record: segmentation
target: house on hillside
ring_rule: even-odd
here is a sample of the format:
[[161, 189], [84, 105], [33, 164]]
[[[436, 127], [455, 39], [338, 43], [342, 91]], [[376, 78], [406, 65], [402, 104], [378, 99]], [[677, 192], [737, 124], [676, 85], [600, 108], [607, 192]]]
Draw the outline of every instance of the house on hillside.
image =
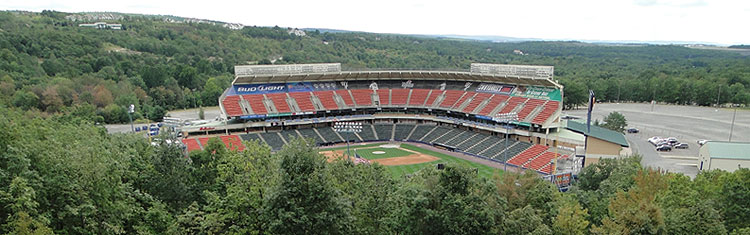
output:
[[112, 24], [104, 22], [97, 22], [95, 23], [91, 23], [79, 24], [79, 27], [86, 27], [98, 29], [107, 29], [118, 30], [122, 30], [122, 25], [120, 24]]

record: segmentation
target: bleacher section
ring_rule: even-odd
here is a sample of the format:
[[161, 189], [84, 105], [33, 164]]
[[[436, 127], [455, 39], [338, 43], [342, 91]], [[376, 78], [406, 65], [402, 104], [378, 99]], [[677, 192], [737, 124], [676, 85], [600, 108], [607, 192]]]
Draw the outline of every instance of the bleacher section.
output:
[[302, 112], [308, 112], [315, 111], [314, 105], [313, 104], [311, 98], [310, 92], [292, 92], [288, 94], [293, 98], [294, 98], [297, 104]]
[[[412, 89], [411, 97], [410, 97], [407, 105], [410, 106], [423, 106], [429, 92], [429, 90], [427, 89]], [[429, 107], [429, 104], [425, 105]]]
[[522, 166], [524, 164], [528, 161], [536, 157], [540, 154], [547, 150], [548, 148], [547, 146], [539, 145], [534, 145], [510, 159], [507, 163], [518, 166]]
[[505, 95], [494, 95], [483, 109], [479, 111], [479, 115], [483, 115], [486, 116], [490, 115], [493, 110], [500, 104], [509, 98], [509, 96]]
[[437, 98], [437, 97], [441, 95], [443, 91], [439, 90], [431, 90], [431, 92], [427, 98], [426, 102], [425, 102], [424, 106], [428, 107], [432, 107], [432, 106]]
[[559, 156], [560, 155], [553, 152], [545, 152], [528, 162], [523, 165], [523, 167], [538, 170], [550, 163], [550, 161]]
[[515, 141], [515, 144], [511, 144], [508, 148], [500, 152], [493, 156], [493, 159], [502, 160], [507, 156], [508, 160], [512, 158], [531, 147], [533, 144], [525, 142], [517, 141]]
[[243, 141], [247, 141], [256, 140], [260, 142], [261, 144], [264, 143], [260, 138], [258, 134], [256, 133], [252, 133], [250, 134], [243, 134], [239, 135], [240, 137]]
[[[420, 141], [430, 143], [434, 142], [434, 140], [451, 130], [450, 128], [443, 127], [441, 126], [436, 127], [433, 131], [426, 135], [425, 134], [424, 138]], [[414, 136], [412, 136], [412, 139], [414, 139]]]
[[465, 92], [467, 93], [463, 94], [458, 101], [452, 107], [455, 109], [459, 108], [464, 102], [470, 98], [471, 98], [477, 93], [475, 92]]
[[539, 106], [545, 103], [545, 100], [533, 99], [528, 99], [523, 107], [518, 113], [517, 115], [519, 120], [523, 120], [535, 109]]
[[331, 127], [320, 127], [315, 129], [317, 129], [317, 130], [324, 139], [329, 143], [336, 143], [344, 141], [335, 133]]
[[464, 92], [465, 91], [457, 90], [447, 90], [445, 93], [445, 97], [439, 106], [445, 108], [450, 108], [454, 105]]
[[355, 90], [351, 90], [352, 95], [357, 106], [368, 106], [372, 105], [372, 100], [371, 95], [374, 91], [367, 89], [359, 89]]
[[222, 102], [223, 106], [226, 111], [227, 115], [232, 116], [238, 116], [243, 115], [243, 113], [242, 109], [239, 104], [240, 96], [227, 96]]
[[291, 112], [291, 111], [287, 102], [286, 101], [286, 97], [287, 99], [286, 93], [271, 93], [266, 95], [273, 103], [279, 113], [286, 113]]
[[372, 141], [377, 140], [372, 130], [372, 125], [366, 124], [364, 124], [362, 130], [362, 132], [358, 133], [361, 138], [365, 141]]
[[334, 110], [339, 109], [339, 108], [334, 99], [334, 92], [332, 91], [316, 91], [312, 93], [321, 101], [321, 102], [325, 109], [330, 110]]
[[315, 142], [315, 143], [319, 145], [323, 143], [325, 143], [315, 131], [314, 129], [310, 128], [303, 128], [298, 130], [301, 135], [306, 138], [312, 138]]
[[547, 121], [558, 109], [559, 107], [559, 102], [555, 101], [548, 101], [544, 106], [543, 110], [539, 113], [536, 116], [532, 121], [532, 123], [536, 124], [540, 124], [540, 125]]
[[227, 149], [233, 150], [242, 151], [246, 148], [245, 147], [242, 143], [240, 137], [236, 135], [230, 135], [228, 136], [220, 136], [220, 137], [222, 141], [225, 145]]
[[[395, 106], [399, 106], [406, 105], [408, 96], [409, 96], [409, 89], [392, 89], [391, 92], [391, 99], [390, 104]], [[381, 98], [381, 103], [382, 101], [382, 96]]]
[[392, 133], [393, 124], [375, 124], [374, 126], [379, 140], [390, 140]]
[[412, 133], [411, 136], [408, 137], [408, 139], [414, 141], [418, 141], [424, 137], [425, 137], [426, 134], [436, 126], [433, 125], [417, 125], [415, 129]]
[[449, 130], [445, 133], [441, 135], [435, 135], [438, 137], [430, 142], [435, 143], [445, 143], [450, 139], [455, 136], [463, 132], [463, 130], [452, 128], [444, 128]]
[[545, 166], [540, 169], [538, 170], [546, 174], [552, 174], [555, 167], [555, 164], [549, 163], [551, 164], [549, 164]]
[[354, 103], [351, 96], [349, 92], [349, 90], [337, 90], [334, 92], [340, 96], [341, 96], [344, 101], [345, 104], [350, 107], [354, 107]]
[[396, 124], [395, 128], [394, 139], [394, 140], [398, 141], [405, 140], [411, 131], [413, 130], [415, 125], [411, 124]]
[[280, 150], [284, 144], [284, 141], [279, 137], [278, 132], [265, 132], [263, 133], [259, 133], [263, 140], [274, 150]]
[[467, 113], [472, 113], [474, 109], [476, 109], [479, 104], [490, 97], [493, 94], [485, 93], [478, 93], [469, 103], [462, 111], [462, 112]]
[[499, 113], [509, 113], [515, 109], [518, 105], [526, 101], [527, 99], [528, 98], [518, 97], [512, 97], [503, 108]]
[[390, 90], [388, 89], [380, 89], [376, 91], [379, 97], [380, 105], [385, 106], [390, 105]]
[[[461, 150], [465, 150], [474, 145], [475, 144], [479, 143], [482, 140], [488, 136], [488, 135], [480, 133], [476, 133], [476, 135], [467, 139], [462, 139], [464, 140], [459, 139], [459, 142], [464, 141], [456, 146], [457, 147]], [[476, 132], [468, 132], [470, 133], [474, 133]]]
[[191, 152], [195, 150], [200, 150], [201, 148], [201, 147], [196, 139], [183, 139], [182, 142], [186, 145], [188, 153], [189, 152]]
[[439, 143], [441, 143], [449, 146], [458, 147], [458, 144], [474, 135], [477, 132], [463, 130], [455, 129], [453, 130], [457, 130], [461, 131], [454, 134], [453, 133], [452, 131], [451, 135], [444, 141]]
[[263, 95], [243, 95], [242, 98], [247, 101], [250, 105], [253, 113], [256, 114], [267, 114], [268, 112], [264, 104], [263, 103], [263, 99], [264, 99]]

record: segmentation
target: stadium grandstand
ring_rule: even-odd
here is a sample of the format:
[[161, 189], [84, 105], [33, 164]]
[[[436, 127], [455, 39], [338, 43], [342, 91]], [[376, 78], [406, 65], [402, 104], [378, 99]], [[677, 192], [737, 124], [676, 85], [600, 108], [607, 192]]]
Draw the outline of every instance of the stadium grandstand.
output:
[[[266, 65], [244, 65], [235, 67], [235, 78], [231, 85], [219, 98], [219, 105], [225, 119], [221, 122], [183, 128], [191, 137], [183, 140], [189, 151], [200, 149], [206, 144], [203, 135], [221, 135], [225, 145], [240, 149], [241, 140], [253, 140], [268, 144], [274, 150], [279, 150], [292, 137], [312, 138], [320, 146], [346, 142], [391, 141], [418, 142], [476, 157], [508, 164], [515, 167], [535, 170], [543, 174], [550, 174], [556, 170], [555, 163], [561, 159], [571, 159], [575, 143], [564, 145], [565, 139], [559, 139], [559, 135], [549, 135], [562, 128], [560, 120], [563, 87], [553, 78], [553, 66], [508, 65], [475, 63], [466, 71], [403, 70], [343, 71], [338, 63], [318, 64]], [[338, 133], [333, 130], [333, 124], [340, 121], [356, 121], [364, 123], [362, 133]], [[513, 114], [514, 120], [499, 120], [497, 116]]]

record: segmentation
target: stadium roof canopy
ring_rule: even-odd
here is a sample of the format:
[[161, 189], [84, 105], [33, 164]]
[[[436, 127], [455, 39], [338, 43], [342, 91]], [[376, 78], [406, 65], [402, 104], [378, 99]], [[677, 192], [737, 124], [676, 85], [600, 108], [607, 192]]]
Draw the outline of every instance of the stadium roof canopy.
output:
[[708, 151], [711, 158], [728, 159], [750, 160], [750, 143], [742, 142], [736, 142], [714, 141], [709, 141], [701, 148], [708, 148]]
[[565, 125], [568, 129], [572, 131], [590, 136], [609, 142], [621, 145], [623, 147], [628, 147], [629, 145], [624, 135], [621, 133], [604, 128], [595, 125], [591, 125], [591, 131], [587, 134], [587, 127], [585, 123], [578, 122], [574, 121], [567, 121]]
[[[514, 71], [507, 73], [485, 73], [465, 71], [408, 70], [359, 71], [340, 71], [340, 64], [304, 64], [302, 65], [285, 65], [288, 66], [319, 66], [315, 68], [299, 69], [282, 68], [279, 73], [271, 73], [261, 72], [259, 73], [240, 71], [246, 69], [253, 70], [252, 66], [236, 66], [235, 71], [236, 77], [233, 84], [257, 84], [324, 81], [346, 81], [369, 80], [402, 80], [406, 79], [417, 80], [475, 81], [482, 82], [490, 82], [508, 84], [540, 86], [562, 88], [561, 85], [552, 79], [552, 71], [550, 68], [548, 76], [534, 76], [533, 71], [526, 71], [530, 68], [538, 67], [546, 69], [552, 66], [530, 66], [518, 65], [519, 68], [528, 69], [517, 73]], [[474, 64], [471, 66], [480, 65], [494, 66], [487, 64]], [[321, 68], [325, 65], [334, 67], [332, 68]], [[512, 67], [513, 65], [494, 65]], [[269, 67], [254, 66], [254, 67], [269, 68]], [[338, 65], [338, 72], [334, 66]]]

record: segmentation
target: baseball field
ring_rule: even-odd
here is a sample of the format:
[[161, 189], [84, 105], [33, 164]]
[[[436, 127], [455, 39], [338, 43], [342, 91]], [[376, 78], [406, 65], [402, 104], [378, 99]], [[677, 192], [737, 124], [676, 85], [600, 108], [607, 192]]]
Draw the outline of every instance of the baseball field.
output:
[[[456, 157], [443, 153], [418, 147], [410, 144], [400, 143], [391, 144], [385, 143], [376, 143], [374, 144], [354, 145], [350, 146], [351, 156], [354, 153], [361, 158], [367, 159], [369, 162], [384, 165], [393, 176], [397, 178], [416, 172], [426, 167], [436, 167], [437, 164], [442, 163], [449, 165], [460, 165], [478, 169], [478, 174], [482, 177], [491, 177], [497, 173], [501, 173], [501, 170], [485, 165]], [[336, 148], [323, 149], [319, 152], [332, 159], [344, 156], [348, 156], [346, 147], [338, 147]]]

